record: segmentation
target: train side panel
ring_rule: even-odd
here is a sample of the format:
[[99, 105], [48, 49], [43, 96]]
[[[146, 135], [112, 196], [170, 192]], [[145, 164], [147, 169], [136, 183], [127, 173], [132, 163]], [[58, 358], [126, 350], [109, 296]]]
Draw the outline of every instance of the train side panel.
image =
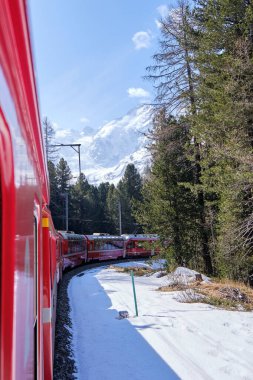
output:
[[62, 238], [62, 248], [63, 266], [63, 270], [68, 268], [72, 268], [84, 263], [87, 261], [87, 240], [85, 235], [76, 234], [64, 231], [58, 231]]
[[152, 235], [139, 234], [135, 235], [123, 235], [125, 240], [125, 257], [128, 258], [137, 256], [140, 257], [149, 257], [154, 255], [159, 252], [158, 244], [159, 238], [157, 235]]
[[35, 85], [25, 4], [22, 0], [0, 0], [0, 224], [1, 232], [0, 245], [0, 279], [1, 283], [0, 296], [0, 348], [1, 352], [0, 363], [0, 378], [6, 380], [44, 378], [42, 311], [43, 302], [42, 293], [43, 289], [42, 276], [42, 236], [41, 215], [42, 205], [49, 202], [46, 166], [44, 156]]
[[54, 340], [55, 333], [57, 290], [57, 284], [61, 278], [62, 264], [62, 260], [59, 249], [61, 238], [54, 228], [50, 213], [48, 209], [44, 208], [42, 221], [43, 235], [43, 295], [43, 341], [44, 357], [45, 379], [52, 379], [53, 377]]
[[87, 261], [100, 260], [98, 261], [124, 258], [124, 239], [119, 236], [106, 236], [86, 235], [87, 241], [87, 248], [88, 254]]

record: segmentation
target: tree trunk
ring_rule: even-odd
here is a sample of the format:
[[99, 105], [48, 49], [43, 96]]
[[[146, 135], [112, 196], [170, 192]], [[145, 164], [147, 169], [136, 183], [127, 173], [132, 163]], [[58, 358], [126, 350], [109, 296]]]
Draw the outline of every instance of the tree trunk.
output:
[[[205, 266], [205, 270], [207, 274], [213, 274], [213, 269], [209, 247], [209, 242], [207, 229], [206, 224], [206, 220], [205, 201], [204, 194], [203, 190], [198, 190], [198, 202], [200, 210], [200, 226], [201, 230], [200, 232], [202, 243], [201, 241], [202, 247], [202, 255]], [[194, 89], [192, 77], [192, 73], [190, 63], [190, 59], [188, 49], [187, 38], [186, 33], [184, 33], [185, 45], [185, 57], [187, 70], [189, 90], [189, 95], [191, 107], [191, 111], [192, 115], [196, 115], [196, 105], [194, 93]], [[194, 137], [195, 155], [195, 184], [197, 185], [201, 184], [201, 167], [200, 163], [201, 159], [200, 152], [200, 145]]]

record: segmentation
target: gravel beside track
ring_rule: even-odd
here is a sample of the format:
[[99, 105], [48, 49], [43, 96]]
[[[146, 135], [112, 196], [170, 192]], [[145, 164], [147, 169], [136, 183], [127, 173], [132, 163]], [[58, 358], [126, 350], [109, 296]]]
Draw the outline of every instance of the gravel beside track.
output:
[[71, 271], [64, 273], [63, 277], [58, 288], [57, 303], [57, 316], [56, 320], [55, 341], [54, 366], [54, 380], [69, 380], [76, 379], [75, 372], [76, 372], [75, 361], [74, 361], [71, 349], [71, 341], [72, 337], [71, 330], [70, 309], [68, 295], [68, 285], [70, 281], [73, 277], [86, 269], [82, 266], [71, 270]]
[[[104, 262], [89, 264], [75, 268], [65, 273], [64, 274], [62, 279], [58, 288], [57, 303], [57, 312], [55, 336], [54, 372], [54, 380], [72, 380], [76, 379], [75, 372], [76, 374], [76, 368], [71, 347], [71, 343], [72, 337], [71, 330], [70, 309], [68, 295], [68, 286], [71, 279], [75, 276], [84, 271], [95, 267], [106, 266], [121, 262], [132, 261], [130, 260], [112, 260]], [[135, 261], [140, 260], [135, 258]]]

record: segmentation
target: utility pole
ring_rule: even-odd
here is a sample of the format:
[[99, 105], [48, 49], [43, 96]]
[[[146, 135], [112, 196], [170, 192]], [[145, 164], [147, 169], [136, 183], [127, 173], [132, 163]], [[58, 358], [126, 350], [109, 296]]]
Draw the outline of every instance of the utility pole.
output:
[[68, 194], [66, 191], [65, 196], [65, 207], [66, 223], [66, 231], [68, 231]]
[[[79, 176], [81, 173], [81, 169], [80, 152], [80, 148], [81, 144], [54, 144], [56, 145], [51, 145], [49, 146], [56, 147], [67, 147], [65, 146], [71, 147], [77, 154], [78, 152], [79, 160]], [[76, 147], [78, 148], [75, 148]]]
[[118, 203], [119, 217], [119, 234], [122, 235], [122, 227], [121, 212], [121, 205], [120, 198]]
[[67, 193], [62, 193], [61, 196], [65, 198], [65, 228], [67, 232], [68, 230], [68, 193], [66, 192]]

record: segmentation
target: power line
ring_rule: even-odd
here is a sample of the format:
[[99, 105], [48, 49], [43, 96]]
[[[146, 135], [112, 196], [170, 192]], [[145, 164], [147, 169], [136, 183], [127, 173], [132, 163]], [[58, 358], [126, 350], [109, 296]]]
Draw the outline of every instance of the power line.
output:
[[[62, 147], [66, 146], [71, 147], [77, 154], [78, 152], [79, 160], [79, 176], [81, 173], [81, 169], [80, 152], [80, 148], [81, 144], [54, 144], [49, 146], [56, 147]], [[77, 149], [74, 148], [77, 147]]]

